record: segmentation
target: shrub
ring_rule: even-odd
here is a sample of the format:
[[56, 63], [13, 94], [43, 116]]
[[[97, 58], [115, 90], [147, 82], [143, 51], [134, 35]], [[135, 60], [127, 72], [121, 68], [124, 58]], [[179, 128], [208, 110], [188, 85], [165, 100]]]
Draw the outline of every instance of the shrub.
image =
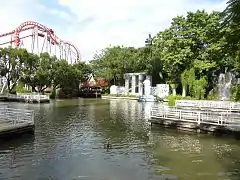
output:
[[56, 89], [53, 89], [53, 90], [50, 95], [50, 97], [49, 95], [50, 99], [55, 99], [56, 97]]
[[176, 100], [180, 100], [184, 98], [180, 95], [175, 95], [177, 96], [172, 95], [169, 95], [167, 99], [168, 99], [168, 105], [171, 106], [175, 106], [175, 104]]
[[205, 87], [206, 88], [208, 83], [206, 79], [206, 77], [202, 77], [198, 80], [195, 80], [193, 84], [193, 88], [192, 93], [193, 97], [195, 97], [195, 98], [200, 100], [205, 98], [204, 97], [206, 91]]
[[217, 100], [218, 99], [218, 95], [216, 94], [212, 94], [207, 96], [207, 100]]
[[188, 96], [184, 97], [180, 95], [175, 95], [177, 96], [171, 95], [169, 95], [167, 99], [168, 99], [168, 105], [171, 106], [175, 106], [176, 104], [176, 100], [195, 100], [195, 98]]
[[16, 91], [14, 92], [19, 93], [31, 93], [31, 91], [26, 89], [24, 86], [24, 84], [20, 83], [19, 83], [12, 92]]
[[232, 87], [231, 92], [231, 100], [236, 101], [240, 101], [240, 85], [236, 85]]
[[69, 98], [78, 97], [78, 90], [76, 89], [66, 88], [62, 88], [58, 90], [58, 93], [56, 93], [59, 99], [60, 98]]

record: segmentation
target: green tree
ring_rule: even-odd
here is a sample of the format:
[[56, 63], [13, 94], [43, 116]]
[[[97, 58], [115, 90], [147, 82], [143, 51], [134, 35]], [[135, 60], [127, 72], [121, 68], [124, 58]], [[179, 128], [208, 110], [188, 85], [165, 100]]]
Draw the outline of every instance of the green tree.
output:
[[19, 80], [22, 78], [23, 74], [23, 67], [25, 59], [28, 57], [28, 52], [24, 49], [18, 49], [12, 48], [8, 47], [10, 48], [5, 48], [0, 50], [1, 52], [1, 76], [6, 78], [7, 84], [7, 88], [9, 93], [14, 93], [13, 91]]
[[[213, 74], [220, 69], [219, 65], [224, 63], [226, 61], [225, 56], [226, 52], [224, 50], [225, 44], [224, 37], [220, 38], [220, 15], [217, 11], [209, 14], [204, 11], [198, 11], [194, 12], [190, 12], [185, 16], [179, 16], [173, 19], [171, 26], [163, 32], [159, 32], [156, 37], [154, 41], [154, 48], [155, 53], [162, 61], [163, 72], [165, 70], [167, 77], [168, 84], [172, 84], [173, 94], [176, 94], [175, 88], [181, 83], [185, 92], [186, 85], [183, 81], [181, 82], [181, 75], [184, 76], [184, 72], [186, 73], [188, 69], [194, 68], [196, 76], [196, 80], [206, 75], [211, 79]], [[182, 93], [186, 95], [186, 92]]]
[[188, 39], [184, 38], [183, 33], [184, 33], [183, 29], [181, 32], [181, 30], [185, 24], [185, 18], [183, 17], [178, 17], [174, 19], [173, 18], [172, 26], [164, 31], [158, 33], [154, 41], [155, 50], [154, 54], [160, 58], [158, 59], [162, 59], [162, 68], [164, 72], [165, 70], [167, 77], [167, 82], [171, 85], [173, 92], [174, 95], [176, 95], [176, 87], [179, 85], [180, 81], [180, 75], [184, 70], [190, 63], [192, 54], [190, 47], [190, 43]]
[[65, 60], [60, 60], [58, 61], [54, 61], [52, 68], [52, 75], [53, 91], [54, 91], [59, 88], [61, 88], [62, 95], [63, 97], [76, 96], [78, 92], [79, 88], [79, 84], [84, 81], [88, 78], [90, 73], [91, 73], [91, 69], [90, 66], [85, 63], [81, 62], [79, 62], [75, 64], [67, 64], [69, 63]]
[[240, 19], [240, 1], [238, 0], [229, 0], [227, 3], [227, 7], [225, 9], [222, 13], [223, 16], [224, 24], [228, 24], [229, 26], [229, 24], [234, 26], [236, 31], [239, 31]]
[[38, 55], [30, 53], [29, 53], [27, 57], [25, 58], [23, 70], [23, 76], [21, 80], [21, 81], [29, 86], [30, 86], [32, 91], [37, 91], [36, 88], [36, 78], [35, 78], [37, 70], [38, 70], [39, 63], [40, 59]]
[[103, 50], [102, 51], [100, 54], [97, 54], [92, 62], [92, 66], [97, 76], [106, 78], [107, 80], [112, 81], [113, 81], [113, 84], [119, 85], [123, 83], [123, 74], [126, 73], [129, 68], [131, 64], [127, 63], [126, 59], [128, 59], [125, 57], [129, 57], [129, 54], [125, 54], [124, 52], [125, 52], [124, 48], [120, 47], [121, 46], [118, 46], [114, 47], [109, 47]]
[[222, 28], [228, 29], [226, 30], [224, 35], [226, 38], [227, 43], [225, 48], [227, 51], [227, 55], [229, 64], [233, 65], [233, 69], [237, 72], [240, 73], [240, 53], [239, 49], [240, 45], [240, 1], [238, 0], [230, 0], [227, 2], [227, 6], [226, 8], [222, 13]]
[[51, 87], [52, 83], [53, 75], [52, 66], [55, 61], [56, 61], [56, 57], [52, 57], [47, 53], [41, 53], [39, 59], [37, 66], [37, 68], [33, 77], [33, 83], [36, 88], [34, 89], [35, 91], [43, 93], [43, 92], [46, 88]]

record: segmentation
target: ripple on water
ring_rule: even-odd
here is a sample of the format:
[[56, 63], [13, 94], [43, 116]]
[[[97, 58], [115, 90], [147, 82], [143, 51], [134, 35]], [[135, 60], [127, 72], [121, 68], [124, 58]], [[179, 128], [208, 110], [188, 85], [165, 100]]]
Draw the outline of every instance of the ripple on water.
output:
[[[194, 135], [174, 132], [165, 130], [151, 131], [146, 123], [145, 112], [146, 104], [133, 101], [126, 101], [86, 100], [81, 99], [75, 100], [60, 101], [50, 105], [24, 105], [24, 108], [35, 109], [36, 123], [35, 138], [29, 139], [21, 138], [17, 141], [0, 146], [0, 179], [49, 179], [49, 178], [62, 180], [69, 179], [80, 179], [93, 180], [108, 179], [115, 180], [129, 179], [133, 180], [182, 179], [197, 179], [202, 178], [211, 180], [229, 178], [233, 179], [239, 176], [239, 159], [240, 146], [235, 142], [228, 143], [228, 141], [215, 138], [202, 138]], [[104, 144], [108, 141], [112, 144], [112, 149], [108, 150], [104, 149]]]

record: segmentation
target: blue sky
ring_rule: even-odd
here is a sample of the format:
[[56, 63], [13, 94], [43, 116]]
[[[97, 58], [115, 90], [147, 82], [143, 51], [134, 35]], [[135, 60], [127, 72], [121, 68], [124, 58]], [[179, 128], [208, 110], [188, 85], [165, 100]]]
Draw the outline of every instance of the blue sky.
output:
[[143, 45], [148, 33], [156, 34], [157, 32], [166, 28], [170, 25], [171, 19], [176, 16], [184, 14], [188, 11], [195, 11], [198, 9], [204, 9], [208, 11], [217, 10], [223, 10], [226, 6], [226, 0], [169, 0], [165, 1], [159, 0], [13, 0], [0, 0], [1, 5], [0, 10], [0, 19], [3, 26], [0, 29], [0, 34], [10, 31], [14, 29], [23, 22], [28, 20], [37, 21], [46, 26], [55, 30], [56, 34], [65, 40], [70, 41], [78, 47], [81, 52], [83, 60], [88, 60], [93, 58], [95, 51], [99, 51], [107, 46], [120, 44], [122, 45], [139, 47]]

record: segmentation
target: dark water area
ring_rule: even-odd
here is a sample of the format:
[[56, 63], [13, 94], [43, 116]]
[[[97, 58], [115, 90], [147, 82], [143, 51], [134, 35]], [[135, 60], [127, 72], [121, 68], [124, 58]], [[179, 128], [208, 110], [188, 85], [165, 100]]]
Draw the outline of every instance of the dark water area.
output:
[[[229, 138], [223, 138], [200, 134], [179, 132], [155, 126], [151, 128], [147, 122], [149, 111], [151, 104], [133, 101], [117, 100], [74, 99], [72, 100], [62, 100], [54, 101], [49, 104], [24, 104], [12, 103], [7, 106], [14, 107], [32, 109], [35, 111], [35, 121], [36, 127], [34, 136], [24, 136], [5, 142], [0, 142], [0, 179], [29, 180], [33, 180], [37, 179], [42, 180], [48, 179], [59, 180], [158, 180], [164, 179], [173, 180], [177, 179], [190, 180], [240, 180], [240, 141]], [[108, 150], [104, 149], [104, 144], [108, 141], [112, 144], [112, 149]]]

